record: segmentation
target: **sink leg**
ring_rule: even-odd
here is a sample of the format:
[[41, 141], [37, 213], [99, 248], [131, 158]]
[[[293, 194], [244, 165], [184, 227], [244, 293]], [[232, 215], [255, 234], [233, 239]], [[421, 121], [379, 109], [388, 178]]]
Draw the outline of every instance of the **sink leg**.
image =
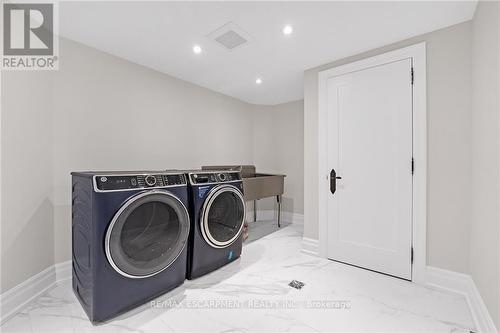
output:
[[278, 227], [281, 227], [281, 195], [277, 195], [277, 199], [278, 209]]
[[254, 222], [258, 221], [257, 220], [257, 202], [258, 201], [254, 200]]

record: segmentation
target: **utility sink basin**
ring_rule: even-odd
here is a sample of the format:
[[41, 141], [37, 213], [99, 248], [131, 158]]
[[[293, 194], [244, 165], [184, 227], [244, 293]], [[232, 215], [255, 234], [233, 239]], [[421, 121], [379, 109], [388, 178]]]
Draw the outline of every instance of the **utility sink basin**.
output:
[[254, 173], [256, 174], [247, 177], [243, 176], [244, 196], [245, 200], [248, 201], [256, 200], [268, 197], [282, 195], [284, 192], [284, 181], [285, 175], [268, 174], [260, 173]]
[[287, 175], [279, 174], [275, 174], [257, 173], [254, 165], [227, 165], [223, 166], [202, 166], [202, 170], [239, 170], [242, 176], [244, 195], [245, 201], [254, 201], [254, 221], [257, 221], [256, 205], [256, 201], [263, 198], [275, 196], [278, 204], [278, 227], [281, 223], [281, 197], [284, 192], [284, 179]]

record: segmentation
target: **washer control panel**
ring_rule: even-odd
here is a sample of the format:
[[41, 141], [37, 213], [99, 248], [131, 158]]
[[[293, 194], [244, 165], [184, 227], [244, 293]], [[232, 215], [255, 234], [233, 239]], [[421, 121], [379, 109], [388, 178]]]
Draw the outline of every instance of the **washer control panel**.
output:
[[99, 175], [94, 176], [94, 187], [97, 192], [108, 191], [119, 191], [145, 188], [161, 188], [177, 186], [182, 186], [187, 184], [187, 180], [185, 174], [159, 174], [156, 173], [152, 174], [121, 174]]
[[239, 171], [204, 171], [197, 173], [189, 173], [189, 180], [192, 185], [214, 184], [241, 181], [241, 175]]

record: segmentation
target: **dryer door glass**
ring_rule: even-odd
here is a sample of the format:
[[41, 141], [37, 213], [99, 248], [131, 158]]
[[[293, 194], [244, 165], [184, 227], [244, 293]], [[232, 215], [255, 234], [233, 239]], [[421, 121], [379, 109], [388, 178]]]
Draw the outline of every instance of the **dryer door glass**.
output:
[[203, 216], [203, 230], [209, 244], [216, 247], [224, 247], [229, 245], [236, 240], [239, 236], [243, 226], [245, 214], [245, 205], [244, 200], [240, 192], [232, 186], [222, 186], [214, 191], [212, 195], [207, 198], [207, 202]]
[[177, 258], [184, 248], [188, 238], [190, 223], [186, 208], [177, 198], [165, 191], [151, 191], [137, 196], [125, 203], [113, 219], [108, 231], [106, 239], [106, 253], [111, 264], [116, 271], [125, 276], [135, 278], [141, 278], [154, 275], [165, 269]]

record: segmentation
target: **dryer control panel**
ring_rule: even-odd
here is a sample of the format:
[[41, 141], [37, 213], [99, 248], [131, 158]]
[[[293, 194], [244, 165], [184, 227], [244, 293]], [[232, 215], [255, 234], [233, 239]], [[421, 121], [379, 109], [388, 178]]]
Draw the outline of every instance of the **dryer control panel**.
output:
[[196, 173], [190, 173], [189, 178], [190, 184], [195, 185], [202, 185], [222, 183], [229, 183], [234, 182], [241, 181], [241, 175], [239, 171], [204, 171]]
[[178, 186], [183, 186], [187, 185], [187, 180], [185, 174], [157, 173], [150, 174], [118, 174], [94, 175], [94, 189], [96, 192], [123, 191], [135, 189], [141, 189], [164, 188]]

